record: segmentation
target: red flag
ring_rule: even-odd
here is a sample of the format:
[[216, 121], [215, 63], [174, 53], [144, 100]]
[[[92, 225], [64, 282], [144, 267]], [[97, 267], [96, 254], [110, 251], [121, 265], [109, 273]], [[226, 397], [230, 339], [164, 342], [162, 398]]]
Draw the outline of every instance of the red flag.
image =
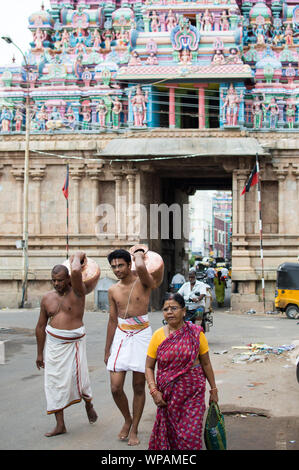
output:
[[67, 173], [64, 184], [62, 190], [64, 195], [66, 199], [68, 199], [69, 185], [69, 166], [67, 163]]
[[257, 167], [257, 165], [256, 163], [245, 185], [241, 194], [242, 196], [245, 192], [249, 192], [250, 188], [258, 183], [259, 175]]

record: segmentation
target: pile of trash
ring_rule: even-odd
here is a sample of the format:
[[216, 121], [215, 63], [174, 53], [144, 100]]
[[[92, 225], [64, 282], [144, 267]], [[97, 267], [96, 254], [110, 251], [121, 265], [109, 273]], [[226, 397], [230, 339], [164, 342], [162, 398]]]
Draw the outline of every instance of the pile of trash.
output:
[[290, 345], [284, 345], [277, 347], [273, 347], [263, 343], [253, 343], [246, 346], [233, 346], [232, 349], [246, 349], [246, 352], [240, 353], [234, 356], [232, 360], [233, 363], [256, 362], [264, 362], [268, 358], [270, 354], [279, 355], [285, 352], [293, 350], [296, 346], [292, 344]]

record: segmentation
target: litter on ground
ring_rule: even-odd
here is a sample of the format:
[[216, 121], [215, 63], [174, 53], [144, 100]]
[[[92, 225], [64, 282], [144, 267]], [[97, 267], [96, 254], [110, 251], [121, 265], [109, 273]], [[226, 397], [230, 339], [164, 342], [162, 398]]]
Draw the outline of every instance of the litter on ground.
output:
[[269, 346], [263, 343], [252, 343], [245, 346], [233, 346], [232, 349], [242, 349], [246, 350], [246, 352], [238, 354], [234, 356], [232, 361], [233, 363], [256, 362], [263, 362], [267, 359], [269, 354], [279, 355], [287, 351], [291, 351], [296, 347], [293, 344], [289, 345], [283, 345], [276, 347]]

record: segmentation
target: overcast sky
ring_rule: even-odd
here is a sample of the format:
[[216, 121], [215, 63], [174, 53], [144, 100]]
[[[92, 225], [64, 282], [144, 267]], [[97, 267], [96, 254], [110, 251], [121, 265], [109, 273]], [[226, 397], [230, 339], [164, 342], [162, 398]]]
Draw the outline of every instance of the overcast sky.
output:
[[[50, 0], [0, 0], [1, 4], [0, 27], [0, 36], [10, 36], [15, 43], [25, 52], [30, 48], [29, 44], [32, 40], [32, 34], [28, 28], [28, 18], [33, 13], [41, 10], [41, 8], [43, 2], [46, 10], [50, 9]], [[6, 44], [3, 40], [0, 39], [0, 66], [11, 64], [13, 55], [15, 56], [17, 65], [21, 63], [22, 56], [14, 46]]]

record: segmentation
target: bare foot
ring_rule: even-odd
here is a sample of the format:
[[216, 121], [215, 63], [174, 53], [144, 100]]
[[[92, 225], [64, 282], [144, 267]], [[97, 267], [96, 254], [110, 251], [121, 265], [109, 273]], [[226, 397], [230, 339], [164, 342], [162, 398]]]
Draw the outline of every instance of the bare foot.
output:
[[128, 444], [130, 446], [135, 446], [140, 444], [140, 441], [137, 436], [137, 433], [136, 433], [132, 431], [131, 430], [129, 439]]
[[85, 404], [87, 414], [90, 424], [94, 424], [97, 420], [98, 417], [96, 411], [94, 409], [93, 404], [86, 402], [86, 406]]
[[119, 439], [122, 440], [122, 441], [127, 439], [129, 434], [132, 423], [132, 420], [128, 421], [130, 422], [125, 422], [125, 423], [118, 436]]
[[53, 431], [45, 434], [45, 437], [50, 437], [66, 433], [67, 432], [65, 426], [59, 427], [61, 426], [56, 426]]

